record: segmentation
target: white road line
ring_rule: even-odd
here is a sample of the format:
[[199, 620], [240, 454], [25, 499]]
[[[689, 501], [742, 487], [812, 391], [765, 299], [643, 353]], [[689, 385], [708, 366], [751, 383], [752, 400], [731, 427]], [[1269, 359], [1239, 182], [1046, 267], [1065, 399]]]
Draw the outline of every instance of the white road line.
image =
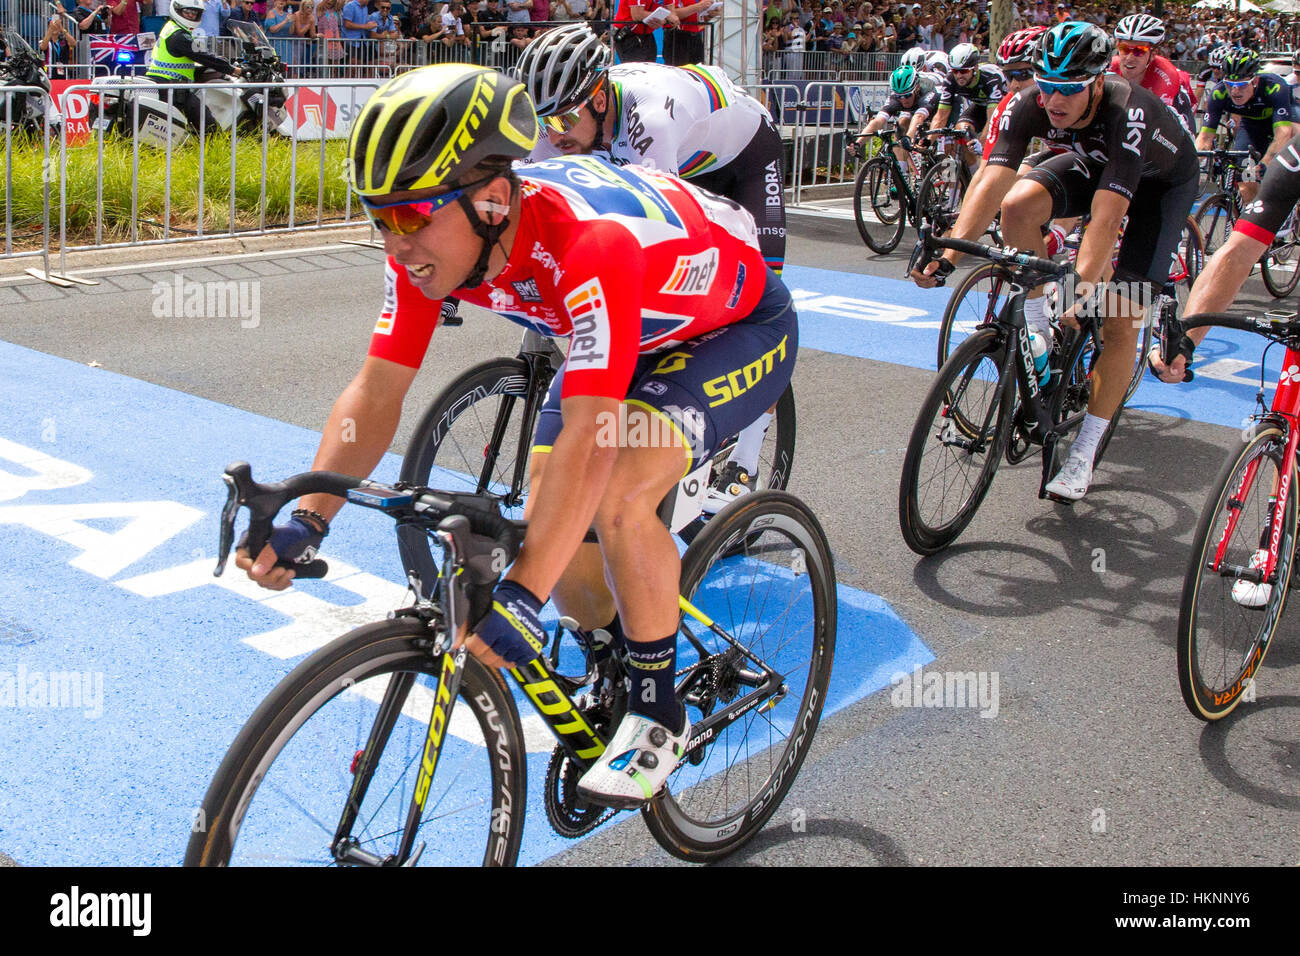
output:
[[[75, 270], [72, 274], [79, 276], [112, 274], [113, 273], [155, 271], [162, 268], [244, 260], [267, 257], [291, 257], [307, 254], [363, 248], [358, 246], [336, 243], [330, 245], [212, 256], [195, 258], [129, 263], [83, 270]], [[10, 283], [24, 281], [35, 284], [40, 281], [27, 274], [0, 278], [0, 283]], [[51, 269], [57, 269], [56, 257], [51, 255]]]

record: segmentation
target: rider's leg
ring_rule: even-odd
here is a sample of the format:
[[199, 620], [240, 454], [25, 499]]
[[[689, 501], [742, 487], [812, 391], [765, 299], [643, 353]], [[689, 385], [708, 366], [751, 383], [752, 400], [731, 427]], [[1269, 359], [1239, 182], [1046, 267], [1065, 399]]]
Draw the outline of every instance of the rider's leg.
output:
[[[1008, 246], [1030, 251], [1039, 256], [1046, 256], [1046, 249], [1041, 227], [1051, 219], [1053, 210], [1053, 197], [1043, 183], [1023, 177], [1009, 191], [1001, 206], [1001, 227], [1004, 240]], [[1046, 334], [1050, 328], [1050, 321], [1047, 315], [1043, 285], [1028, 291], [1024, 307], [1026, 321], [1031, 331]]]

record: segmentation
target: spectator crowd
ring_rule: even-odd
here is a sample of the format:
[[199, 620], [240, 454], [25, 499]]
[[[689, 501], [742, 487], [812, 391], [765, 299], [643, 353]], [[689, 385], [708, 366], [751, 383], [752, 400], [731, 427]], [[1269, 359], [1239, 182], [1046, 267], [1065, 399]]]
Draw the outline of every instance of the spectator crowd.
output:
[[[380, 64], [399, 66], [453, 60], [507, 67], [538, 34], [561, 23], [583, 20], [626, 61], [656, 58], [653, 30], [663, 29], [663, 58], [670, 63], [705, 62], [705, 25], [722, 10], [720, 0], [507, 0], [207, 0], [197, 33], [207, 37], [234, 37], [241, 22], [260, 24], [285, 64], [323, 64], [327, 75], [354, 73], [353, 67]], [[77, 43], [81, 36], [137, 34], [147, 29], [145, 17], [167, 17], [171, 0], [81, 0], [78, 6], [44, 17], [44, 35], [32, 40], [57, 79], [60, 65], [86, 61], [86, 45]], [[655, 27], [641, 25], [648, 15]]]
[[[976, 2], [844, 2], [840, 0], [765, 0], [761, 21], [764, 70], [847, 67], [852, 54], [905, 52], [913, 47], [946, 52], [961, 43], [972, 43], [986, 51], [989, 47], [988, 2]], [[1188, 6], [1167, 4], [1160, 15], [1170, 32], [1162, 52], [1172, 60], [1204, 60], [1211, 49], [1224, 44], [1249, 46], [1264, 51], [1290, 51], [1300, 38], [1300, 18], [1266, 11], [1237, 14], [1230, 9], [1194, 9]], [[1094, 23], [1109, 31], [1126, 15], [1141, 12], [1154, 13], [1153, 7], [1128, 3], [1072, 3], [1049, 0], [1014, 0], [1010, 30], [1071, 20]]]

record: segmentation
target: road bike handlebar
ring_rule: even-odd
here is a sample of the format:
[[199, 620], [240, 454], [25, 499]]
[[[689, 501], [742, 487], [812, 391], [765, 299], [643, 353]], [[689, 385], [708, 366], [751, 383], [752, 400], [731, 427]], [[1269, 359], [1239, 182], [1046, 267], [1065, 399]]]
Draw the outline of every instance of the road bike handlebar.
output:
[[1061, 263], [1012, 248], [997, 247], [970, 240], [933, 236], [931, 225], [927, 224], [920, 229], [919, 244], [924, 246], [927, 251], [932, 252], [936, 249], [949, 249], [1007, 266], [1042, 273], [1045, 278], [1063, 279], [1074, 271], [1070, 263]]
[[[524, 523], [502, 517], [497, 504], [490, 496], [438, 492], [422, 488], [392, 486], [335, 472], [319, 471], [301, 473], [279, 482], [263, 484], [253, 480], [249, 463], [237, 461], [228, 466], [222, 476], [229, 493], [221, 514], [218, 561], [214, 576], [221, 576], [235, 540], [235, 523], [240, 507], [248, 508], [250, 516], [246, 545], [250, 554], [256, 557], [270, 540], [273, 520], [288, 502], [309, 494], [331, 494], [387, 513], [400, 522], [416, 523], [446, 532], [461, 540], [466, 533], [492, 538], [492, 546], [501, 550], [503, 566], [513, 561], [518, 552]], [[323, 577], [328, 571], [327, 562], [319, 559], [292, 567], [297, 578]], [[469, 542], [460, 540], [461, 554], [474, 554]]]

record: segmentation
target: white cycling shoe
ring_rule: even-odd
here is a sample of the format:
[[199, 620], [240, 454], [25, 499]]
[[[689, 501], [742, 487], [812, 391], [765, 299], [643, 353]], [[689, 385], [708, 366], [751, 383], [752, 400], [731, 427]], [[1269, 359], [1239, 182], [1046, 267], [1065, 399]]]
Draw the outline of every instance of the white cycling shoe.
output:
[[[1239, 579], [1233, 585], [1231, 594], [1234, 602], [1240, 606], [1248, 608], [1260, 608], [1266, 605], [1271, 595], [1272, 585], [1265, 583], [1257, 583], [1249, 580]], [[1253, 570], [1261, 568], [1266, 565], [1269, 553], [1266, 549], [1259, 549], [1253, 555], [1248, 565], [1249, 569]]]
[[1072, 454], [1054, 478], [1044, 487], [1047, 493], [1073, 501], [1081, 499], [1089, 489], [1093, 475], [1093, 465], [1091, 459], [1085, 456]]
[[622, 809], [641, 807], [662, 790], [668, 778], [684, 755], [691, 728], [689, 720], [685, 720], [681, 734], [673, 734], [664, 726], [647, 717], [629, 712], [624, 717], [602, 755], [578, 782], [578, 792], [590, 803]]

